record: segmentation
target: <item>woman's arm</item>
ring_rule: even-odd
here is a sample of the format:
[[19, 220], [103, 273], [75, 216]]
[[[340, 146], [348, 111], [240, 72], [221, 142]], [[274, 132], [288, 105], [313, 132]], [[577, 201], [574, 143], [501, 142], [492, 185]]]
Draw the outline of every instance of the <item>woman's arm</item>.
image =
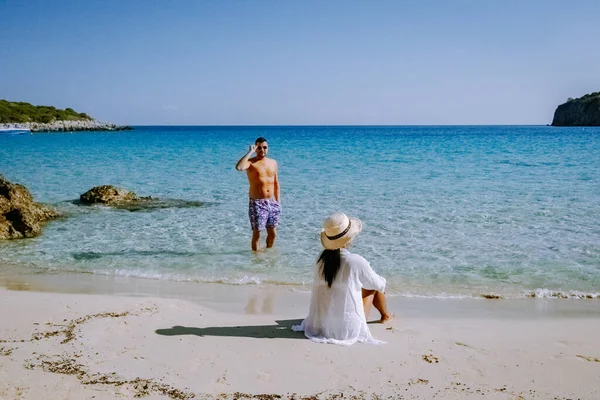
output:
[[376, 273], [371, 267], [368, 261], [362, 257], [358, 255], [359, 270], [358, 277], [360, 282], [364, 289], [372, 290], [376, 290], [381, 292], [385, 292], [386, 283], [386, 279]]

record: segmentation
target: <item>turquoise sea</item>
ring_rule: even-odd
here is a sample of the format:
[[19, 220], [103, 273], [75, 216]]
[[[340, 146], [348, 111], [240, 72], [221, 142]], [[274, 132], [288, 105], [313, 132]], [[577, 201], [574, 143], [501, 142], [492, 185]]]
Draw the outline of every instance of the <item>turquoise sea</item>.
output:
[[[389, 279], [388, 292], [395, 295], [452, 298], [495, 294], [510, 298], [563, 296], [599, 298], [600, 286], [600, 128], [560, 128], [541, 126], [528, 126], [272, 127], [138, 127], [133, 131], [118, 132], [42, 133], [25, 136], [0, 136], [0, 171], [8, 180], [25, 185], [37, 201], [51, 204], [68, 217], [47, 224], [41, 237], [0, 243], [0, 274], [43, 274], [86, 273], [179, 281], [216, 282], [226, 284], [286, 284], [292, 289], [308, 291], [313, 263], [320, 251], [319, 232], [323, 219], [331, 212], [342, 211], [363, 221], [364, 229], [351, 250], [366, 256], [375, 270]], [[258, 254], [250, 251], [251, 233], [247, 213], [248, 178], [233, 167], [259, 135], [268, 139], [271, 157], [279, 161], [283, 216], [275, 248]], [[133, 211], [117, 210], [100, 206], [78, 206], [72, 202], [91, 187], [106, 184], [121, 186], [142, 196], [203, 202], [203, 206]]]

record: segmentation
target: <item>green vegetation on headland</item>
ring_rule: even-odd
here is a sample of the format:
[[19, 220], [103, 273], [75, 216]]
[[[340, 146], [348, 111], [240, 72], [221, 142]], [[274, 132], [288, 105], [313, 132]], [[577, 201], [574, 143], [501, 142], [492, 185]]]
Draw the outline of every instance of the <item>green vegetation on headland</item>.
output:
[[556, 109], [553, 120], [552, 126], [600, 126], [600, 92], [594, 92], [575, 99], [569, 98], [566, 103], [562, 104]]
[[0, 99], [0, 129], [28, 129], [33, 132], [55, 132], [78, 131], [102, 131], [129, 130], [133, 128], [126, 126], [120, 126], [110, 123], [96, 121], [96, 120], [85, 113], [79, 113], [70, 108], [63, 109], [58, 109], [52, 106], [35, 106], [29, 103], [23, 102], [12, 102]]
[[69, 107], [64, 110], [56, 108], [52, 106], [35, 106], [29, 103], [23, 102], [12, 102], [5, 100], [0, 100], [0, 123], [25, 123], [29, 122], [46, 123], [51, 123], [57, 121], [71, 121], [92, 120], [92, 118], [85, 113], [78, 113]]

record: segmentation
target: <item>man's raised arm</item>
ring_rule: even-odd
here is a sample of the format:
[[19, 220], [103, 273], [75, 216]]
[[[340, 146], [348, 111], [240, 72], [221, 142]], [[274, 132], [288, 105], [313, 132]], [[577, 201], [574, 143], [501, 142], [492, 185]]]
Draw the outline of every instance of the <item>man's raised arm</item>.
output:
[[251, 145], [248, 152], [238, 161], [236, 165], [236, 169], [239, 171], [243, 171], [249, 168], [251, 164], [249, 160], [251, 156], [255, 151], [256, 149], [256, 145]]

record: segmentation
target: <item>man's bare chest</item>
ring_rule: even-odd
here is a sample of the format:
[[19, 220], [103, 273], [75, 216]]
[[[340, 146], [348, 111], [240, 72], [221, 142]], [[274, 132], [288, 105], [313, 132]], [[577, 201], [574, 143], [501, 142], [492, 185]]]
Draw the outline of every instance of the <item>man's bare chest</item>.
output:
[[274, 176], [276, 171], [274, 167], [271, 163], [255, 163], [248, 169], [248, 173], [259, 177], [272, 177]]

